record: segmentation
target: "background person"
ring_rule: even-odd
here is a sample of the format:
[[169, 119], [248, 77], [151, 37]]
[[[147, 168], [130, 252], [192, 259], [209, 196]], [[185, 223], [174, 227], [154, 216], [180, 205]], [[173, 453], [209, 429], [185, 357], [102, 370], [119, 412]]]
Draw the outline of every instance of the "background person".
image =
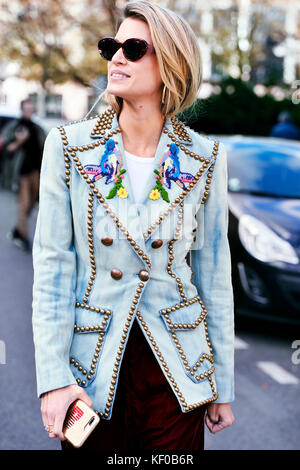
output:
[[4, 170], [7, 176], [12, 179], [11, 185], [18, 188], [18, 217], [16, 225], [8, 234], [8, 236], [16, 246], [26, 251], [30, 251], [30, 242], [28, 236], [28, 219], [34, 206], [38, 202], [39, 196], [39, 183], [42, 155], [45, 138], [45, 134], [43, 130], [40, 126], [33, 122], [31, 118], [35, 111], [34, 104], [32, 100], [28, 98], [21, 102], [21, 108], [22, 114], [21, 118], [13, 120], [6, 125], [2, 132], [2, 141], [4, 156], [10, 170], [12, 169], [11, 175], [7, 175], [7, 171]]

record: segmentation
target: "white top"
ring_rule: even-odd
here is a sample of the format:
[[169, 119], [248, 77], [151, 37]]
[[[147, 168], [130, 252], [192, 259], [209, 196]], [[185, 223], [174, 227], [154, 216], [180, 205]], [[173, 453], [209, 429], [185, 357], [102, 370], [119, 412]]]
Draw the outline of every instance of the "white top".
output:
[[144, 157], [134, 155], [130, 153], [125, 150], [124, 153], [126, 159], [127, 169], [129, 175], [132, 188], [134, 193], [133, 195], [136, 203], [140, 203], [140, 197], [147, 181], [150, 173], [153, 173], [153, 180], [155, 184], [153, 169], [154, 171], [154, 162], [155, 156], [146, 158]]

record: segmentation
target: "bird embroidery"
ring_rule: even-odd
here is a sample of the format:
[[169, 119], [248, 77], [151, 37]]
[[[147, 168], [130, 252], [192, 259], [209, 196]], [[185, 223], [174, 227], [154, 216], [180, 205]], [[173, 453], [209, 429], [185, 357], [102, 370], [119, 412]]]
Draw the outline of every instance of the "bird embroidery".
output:
[[164, 181], [163, 183], [170, 189], [172, 180], [178, 184], [183, 190], [187, 189], [184, 183], [194, 181], [194, 176], [190, 173], [180, 171], [180, 165], [178, 155], [179, 150], [178, 146], [172, 143], [170, 146], [169, 150], [166, 151], [163, 156], [160, 164], [162, 171], [162, 176]]
[[179, 149], [177, 145], [172, 143], [169, 148], [169, 149], [165, 151], [161, 158], [160, 163], [160, 171], [154, 170], [157, 183], [150, 193], [149, 198], [152, 199], [158, 199], [161, 193], [163, 199], [167, 202], [170, 202], [167, 191], [164, 189], [163, 184], [169, 189], [171, 188], [171, 180], [177, 183], [183, 190], [187, 189], [185, 183], [190, 182], [194, 180], [194, 176], [190, 173], [186, 172], [182, 172], [180, 169], [180, 164], [178, 155]]
[[103, 154], [99, 165], [95, 164], [88, 164], [84, 166], [85, 172], [92, 175], [92, 183], [103, 177], [106, 176], [105, 184], [111, 183], [116, 176], [119, 170], [121, 163], [121, 156], [119, 151], [116, 146], [114, 139], [109, 139], [105, 145], [105, 151]]
[[91, 181], [94, 182], [101, 178], [106, 177], [105, 184], [110, 184], [108, 183], [114, 182], [115, 184], [108, 194], [107, 199], [110, 199], [117, 195], [122, 198], [126, 198], [128, 194], [125, 188], [122, 183], [124, 177], [125, 169], [120, 170], [122, 164], [122, 160], [120, 152], [116, 145], [115, 141], [113, 139], [109, 139], [105, 144], [105, 150], [102, 156], [99, 164], [88, 164], [84, 166], [84, 169], [87, 174], [92, 175]]

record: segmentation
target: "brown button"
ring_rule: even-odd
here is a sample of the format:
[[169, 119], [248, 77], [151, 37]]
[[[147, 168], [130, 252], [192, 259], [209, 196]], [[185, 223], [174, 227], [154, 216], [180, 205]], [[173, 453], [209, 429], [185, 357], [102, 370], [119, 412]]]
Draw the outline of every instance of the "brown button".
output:
[[150, 276], [148, 271], [146, 270], [140, 270], [139, 275], [139, 276], [142, 281], [146, 281], [148, 280]]
[[152, 242], [152, 247], [155, 248], [160, 248], [162, 246], [163, 242], [161, 239], [157, 239]]
[[110, 237], [106, 236], [102, 238], [101, 237], [101, 241], [104, 245], [108, 246], [112, 245], [113, 241], [114, 240]]
[[111, 274], [112, 278], [117, 279], [115, 280], [119, 280], [122, 276], [122, 274], [123, 274], [121, 270], [115, 268], [111, 270]]

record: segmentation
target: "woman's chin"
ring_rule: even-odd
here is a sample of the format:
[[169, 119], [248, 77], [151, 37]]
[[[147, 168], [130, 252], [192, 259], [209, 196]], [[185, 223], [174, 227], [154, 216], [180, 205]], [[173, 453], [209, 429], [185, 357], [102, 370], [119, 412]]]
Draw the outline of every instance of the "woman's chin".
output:
[[112, 83], [107, 86], [107, 90], [110, 94], [118, 96], [123, 97], [123, 95], [127, 94], [126, 91], [126, 87], [122, 84], [116, 84]]

